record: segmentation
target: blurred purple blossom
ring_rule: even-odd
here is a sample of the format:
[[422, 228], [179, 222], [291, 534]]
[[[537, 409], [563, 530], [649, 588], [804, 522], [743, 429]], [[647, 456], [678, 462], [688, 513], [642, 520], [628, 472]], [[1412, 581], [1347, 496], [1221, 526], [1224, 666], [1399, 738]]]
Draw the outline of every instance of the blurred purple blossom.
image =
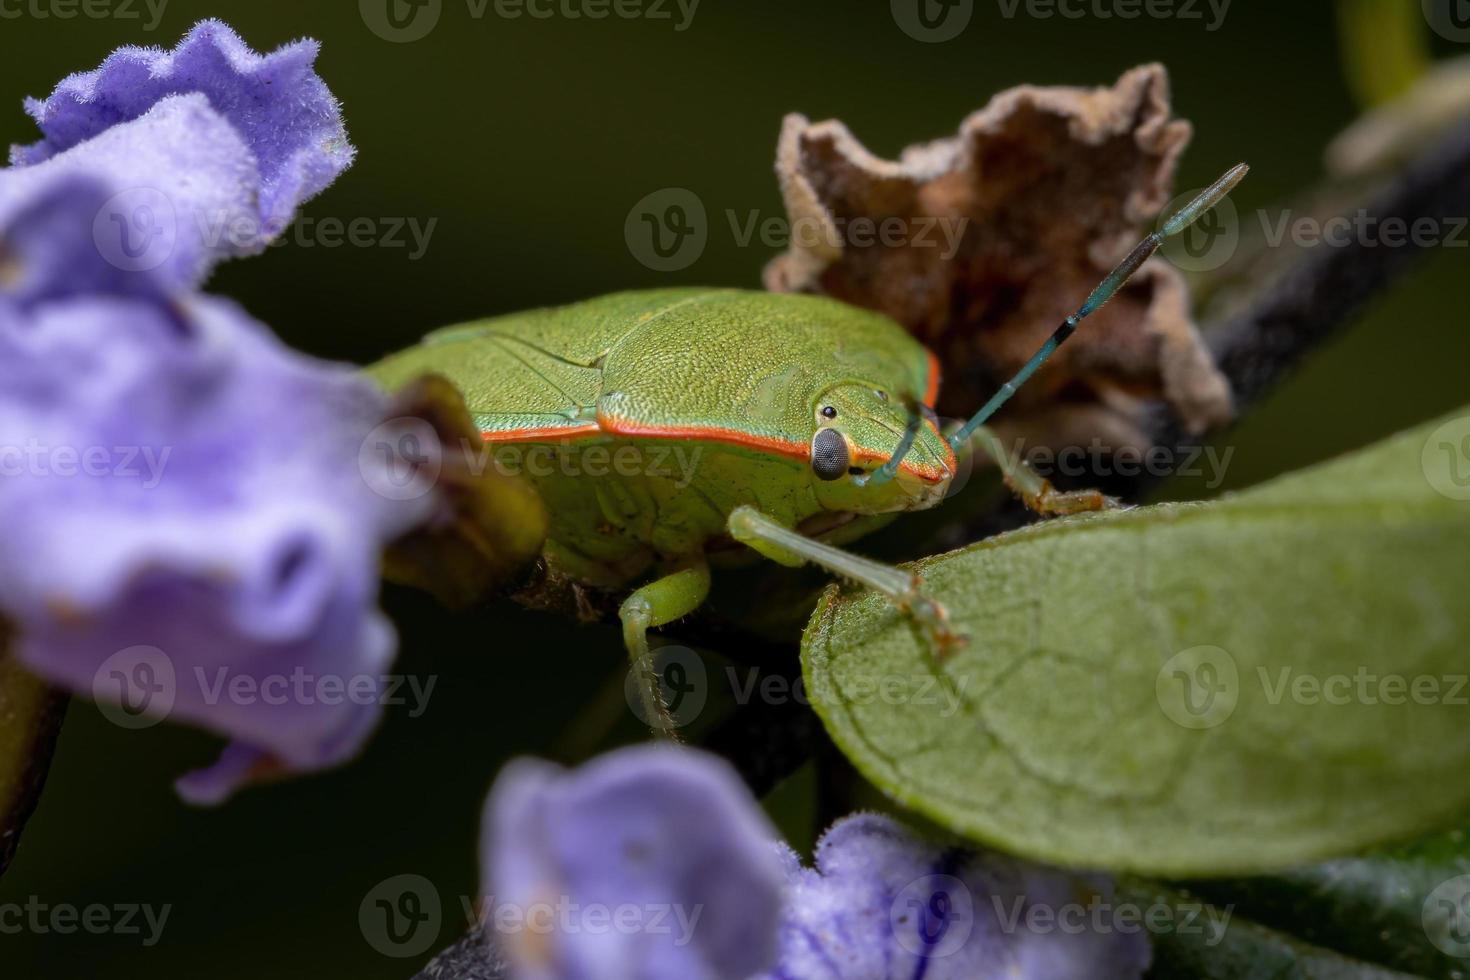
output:
[[298, 41], [266, 56], [252, 52], [226, 24], [210, 19], [197, 25], [172, 51], [125, 46], [108, 57], [98, 69], [67, 77], [46, 100], [28, 99], [26, 106], [45, 136], [39, 143], [11, 148], [11, 167], [0, 175], [0, 223], [52, 182], [67, 176], [91, 176], [112, 190], [88, 223], [102, 256], [124, 271], [159, 271], [165, 283], [198, 286], [216, 263], [226, 258], [259, 252], [287, 227], [299, 205], [324, 190], [354, 159], [336, 99], [312, 69], [319, 48], [314, 41]]
[[[506, 767], [490, 796], [482, 833], [486, 930], [508, 954], [516, 980], [908, 980], [1137, 980], [1150, 962], [1150, 945], [1140, 926], [1115, 928], [1113, 884], [1106, 876], [1067, 873], [1003, 855], [929, 843], [887, 817], [861, 813], [838, 821], [822, 836], [812, 870], [776, 837], [753, 797], [725, 762], [705, 753], [663, 745], [623, 749], [570, 773], [547, 763], [519, 760]], [[615, 926], [618, 908], [630, 909], [627, 929]]]
[[1050, 916], [1108, 908], [1113, 900], [1112, 882], [1104, 876], [1068, 874], [1000, 854], [940, 847], [917, 838], [890, 818], [861, 813], [836, 822], [818, 843], [815, 869], [803, 868], [796, 854], [782, 847], [788, 883], [787, 911], [780, 930], [780, 963], [761, 980], [884, 980], [922, 976], [928, 980], [1118, 980], [1141, 977], [1150, 960], [1150, 945], [1142, 931], [1084, 927], [1029, 929], [1032, 908], [1042, 909]]
[[775, 832], [733, 770], [717, 757], [671, 746], [640, 746], [615, 752], [569, 772], [547, 763], [525, 760], [510, 763], [498, 780], [487, 807], [482, 837], [487, 926], [507, 948], [518, 980], [743, 980], [773, 964], [783, 882], [778, 857], [771, 845]]
[[[170, 53], [123, 48], [93, 72], [64, 81], [52, 99], [29, 106], [47, 136], [0, 173], [0, 501], [8, 519], [0, 543], [0, 610], [15, 634], [14, 650], [30, 669], [64, 687], [93, 694], [116, 721], [134, 727], [169, 714], [232, 739], [216, 767], [181, 780], [180, 792], [198, 802], [214, 802], [269, 771], [321, 769], [353, 756], [381, 714], [380, 684], [394, 653], [395, 636], [376, 606], [380, 550], [423, 518], [434, 498], [396, 494], [389, 458], [372, 453], [370, 435], [390, 410], [380, 390], [350, 367], [319, 362], [292, 351], [231, 303], [191, 293], [199, 277], [224, 254], [195, 233], [215, 211], [284, 223], [299, 202], [323, 188], [351, 159], [334, 99], [309, 68], [317, 48], [305, 41], [262, 59], [219, 22], [205, 22]], [[161, 262], [140, 261], [108, 235], [111, 214], [136, 222], [142, 209], [166, 212], [176, 231]]]

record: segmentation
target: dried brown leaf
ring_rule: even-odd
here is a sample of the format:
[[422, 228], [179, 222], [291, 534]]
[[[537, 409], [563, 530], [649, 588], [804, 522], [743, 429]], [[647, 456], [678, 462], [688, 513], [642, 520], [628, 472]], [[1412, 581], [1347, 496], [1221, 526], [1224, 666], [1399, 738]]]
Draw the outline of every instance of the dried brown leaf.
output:
[[[1022, 364], [1134, 243], [1170, 198], [1176, 164], [1192, 130], [1186, 121], [1171, 118], [1167, 72], [1157, 64], [1127, 71], [1114, 86], [1094, 89], [1022, 86], [1001, 93], [963, 122], [956, 137], [910, 147], [894, 162], [875, 157], [838, 121], [812, 123], [798, 114], [786, 117], [778, 148], [777, 171], [793, 230], [792, 246], [767, 266], [764, 282], [773, 291], [819, 292], [886, 313], [905, 325], [940, 355], [947, 375], [940, 413], [965, 416]], [[1107, 445], [1149, 445], [1143, 413], [1147, 402], [1165, 401], [1188, 431], [1199, 432], [1229, 420], [1232, 399], [1191, 318], [1188, 290], [1178, 270], [1156, 258], [1108, 306], [1097, 312], [1010, 406], [999, 422], [1008, 435], [1058, 446], [1100, 437]], [[870, 241], [845, 232], [857, 220], [903, 222], [902, 242]], [[955, 234], [957, 247], [946, 247], [944, 228]]]

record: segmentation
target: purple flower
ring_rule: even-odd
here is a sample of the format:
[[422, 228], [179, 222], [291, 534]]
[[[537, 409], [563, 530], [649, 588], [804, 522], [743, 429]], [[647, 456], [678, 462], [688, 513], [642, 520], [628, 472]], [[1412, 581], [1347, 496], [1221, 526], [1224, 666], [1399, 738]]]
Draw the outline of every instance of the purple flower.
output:
[[1071, 875], [997, 854], [943, 848], [921, 841], [886, 816], [854, 815], [835, 823], [818, 843], [815, 869], [804, 869], [796, 855], [783, 847], [789, 889], [780, 933], [780, 966], [761, 976], [766, 980], [885, 980], [923, 976], [928, 980], [1105, 980], [1140, 977], [1150, 961], [1149, 943], [1138, 927], [1113, 928], [1112, 884], [1105, 877]]
[[483, 835], [486, 927], [510, 956], [516, 980], [713, 980], [908, 980], [1121, 980], [1141, 977], [1151, 958], [1140, 923], [1114, 904], [1112, 882], [1104, 876], [1070, 874], [1002, 855], [928, 844], [885, 816], [857, 815], [836, 822], [819, 842], [815, 869], [805, 869], [795, 853], [775, 840], [754, 799], [724, 763], [704, 753], [660, 745], [619, 750], [572, 773], [539, 761], [515, 761], [501, 774], [487, 807]]
[[[333, 101], [309, 68], [315, 47], [302, 43], [264, 59], [249, 53], [228, 27], [202, 24], [171, 54], [125, 48], [96, 72], [67, 80], [49, 101], [31, 105], [47, 139], [14, 155], [21, 166], [0, 172], [0, 507], [8, 517], [0, 542], [0, 614], [13, 630], [15, 652], [32, 671], [68, 689], [91, 693], [114, 721], [135, 728], [171, 715], [232, 739], [215, 768], [182, 779], [179, 790], [192, 801], [213, 802], [270, 771], [322, 769], [354, 755], [380, 715], [380, 685], [395, 648], [393, 632], [376, 607], [380, 550], [423, 519], [435, 502], [428, 490], [404, 494], [370, 436], [389, 412], [384, 395], [354, 369], [297, 355], [231, 303], [189, 293], [193, 280], [219, 256], [186, 230], [213, 208], [240, 209], [273, 221], [324, 186], [350, 158]], [[99, 233], [120, 193], [130, 206], [160, 205], [180, 218], [169, 260], [155, 264], [120, 262]]]
[[353, 160], [337, 101], [312, 69], [318, 46], [302, 40], [263, 57], [251, 51], [229, 27], [216, 20], [197, 25], [172, 51], [127, 46], [111, 54], [98, 69], [65, 78], [48, 99], [26, 102], [45, 137], [31, 146], [11, 148], [12, 167], [0, 174], [0, 224], [53, 181], [70, 176], [92, 176], [112, 191], [88, 223], [100, 253], [122, 271], [159, 273], [172, 285], [198, 285], [219, 260], [262, 251], [289, 223], [299, 205], [325, 189]]
[[629, 748], [598, 759], [573, 772], [534, 761], [515, 761], [500, 775], [487, 808], [483, 833], [487, 926], [508, 949], [518, 980], [742, 980], [772, 965], [783, 883], [772, 829], [735, 773], [717, 757], [665, 745]]

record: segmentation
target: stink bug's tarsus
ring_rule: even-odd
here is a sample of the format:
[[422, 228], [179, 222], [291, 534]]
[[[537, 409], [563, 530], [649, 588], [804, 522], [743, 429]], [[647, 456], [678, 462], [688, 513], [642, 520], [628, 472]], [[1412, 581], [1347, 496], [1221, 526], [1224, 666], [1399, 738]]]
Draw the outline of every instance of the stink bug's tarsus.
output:
[[1002, 450], [984, 424], [1093, 312], [1102, 306], [1156, 250], [1220, 201], [1247, 173], [1241, 163], [1139, 243], [972, 418], [946, 437], [932, 412], [940, 381], [935, 357], [887, 317], [820, 297], [727, 290], [675, 289], [615, 294], [570, 306], [515, 314], [441, 330], [369, 370], [386, 388], [397, 389], [426, 374], [442, 374], [460, 390], [484, 441], [492, 449], [563, 456], [594, 446], [647, 461], [675, 457], [695, 461], [687, 474], [652, 465], [593, 474], [568, 467], [523, 467], [546, 508], [549, 528], [540, 553], [543, 574], [516, 598], [540, 605], [553, 593], [593, 591], [627, 593], [619, 609], [626, 647], [640, 678], [646, 713], [666, 735], [675, 731], [654, 676], [647, 632], [697, 610], [710, 592], [710, 564], [753, 551], [788, 566], [810, 563], [883, 594], [927, 633], [941, 659], [959, 642], [942, 607], [924, 596], [917, 575], [844, 551], [841, 546], [904, 512], [932, 507], [943, 499], [956, 473], [956, 456], [981, 440], [1013, 489], [1034, 509], [1049, 514], [1101, 508], [1110, 502], [1097, 492], [1059, 493]]

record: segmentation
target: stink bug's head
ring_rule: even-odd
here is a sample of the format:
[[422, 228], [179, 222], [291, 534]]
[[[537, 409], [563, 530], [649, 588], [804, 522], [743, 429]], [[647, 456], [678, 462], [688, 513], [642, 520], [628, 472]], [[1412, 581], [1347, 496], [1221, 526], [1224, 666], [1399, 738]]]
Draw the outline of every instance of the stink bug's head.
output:
[[845, 381], [822, 391], [812, 404], [811, 470], [818, 499], [827, 510], [866, 514], [928, 508], [942, 500], [955, 473], [955, 455], [941, 435], [931, 411], [921, 405], [913, 395], [858, 381]]

